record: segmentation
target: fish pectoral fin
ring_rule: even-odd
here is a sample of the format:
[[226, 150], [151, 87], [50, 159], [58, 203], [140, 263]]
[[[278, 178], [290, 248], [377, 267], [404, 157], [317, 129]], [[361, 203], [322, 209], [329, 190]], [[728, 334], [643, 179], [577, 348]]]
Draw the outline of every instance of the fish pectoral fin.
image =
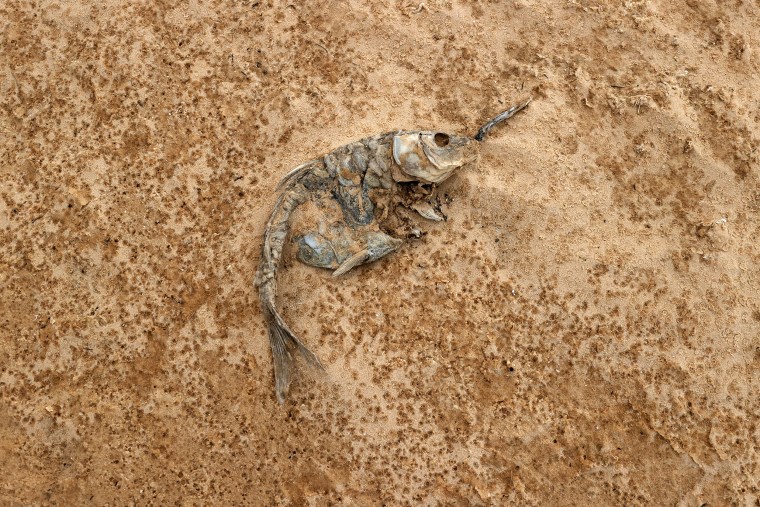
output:
[[351, 256], [342, 263], [332, 274], [333, 277], [337, 277], [344, 274], [353, 268], [364, 263], [370, 258], [370, 251], [366, 248]]
[[445, 215], [438, 210], [437, 207], [428, 202], [420, 202], [412, 205], [412, 209], [425, 219], [436, 221], [445, 221], [446, 219]]

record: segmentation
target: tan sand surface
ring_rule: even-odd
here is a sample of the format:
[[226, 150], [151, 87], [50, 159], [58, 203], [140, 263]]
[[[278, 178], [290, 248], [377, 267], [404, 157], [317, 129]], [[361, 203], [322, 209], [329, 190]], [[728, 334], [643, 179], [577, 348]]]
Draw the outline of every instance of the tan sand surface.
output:
[[[321, 1], [2, 1], [0, 11], [0, 505], [760, 505], [760, 2], [707, 0]], [[446, 183], [448, 223], [422, 224], [429, 234], [387, 258], [337, 279], [296, 262], [289, 251], [280, 281], [282, 314], [328, 366], [324, 376], [301, 369], [284, 408], [275, 402], [271, 358], [253, 279], [277, 180], [297, 164], [361, 137], [399, 128], [429, 128], [472, 134], [484, 120], [530, 94], [535, 102], [488, 138], [478, 170], [458, 174]]]

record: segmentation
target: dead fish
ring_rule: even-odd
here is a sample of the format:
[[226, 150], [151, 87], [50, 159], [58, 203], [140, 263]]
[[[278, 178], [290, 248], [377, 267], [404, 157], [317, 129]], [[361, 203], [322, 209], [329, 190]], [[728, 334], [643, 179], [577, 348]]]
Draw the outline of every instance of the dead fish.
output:
[[[283, 404], [291, 381], [292, 351], [298, 351], [308, 364], [323, 368], [318, 358], [291, 330], [276, 309], [276, 274], [291, 226], [290, 217], [296, 208], [308, 201], [316, 202], [324, 212], [324, 219], [316, 228], [294, 236], [298, 260], [309, 265], [332, 269], [334, 276], [339, 276], [362, 264], [377, 260], [398, 249], [405, 240], [391, 234], [394, 210], [399, 206], [412, 210], [428, 220], [444, 221], [435, 193], [436, 186], [459, 170], [474, 166], [478, 161], [479, 146], [491, 129], [527, 106], [531, 98], [510, 108], [484, 124], [473, 137], [445, 133], [437, 131], [395, 131], [369, 137], [338, 148], [327, 154], [298, 166], [284, 177], [278, 186], [281, 191], [266, 227], [261, 257], [255, 281], [259, 289], [262, 310], [268, 325], [270, 344], [273, 356], [276, 398]], [[420, 237], [420, 232], [415, 226], [403, 237]]]

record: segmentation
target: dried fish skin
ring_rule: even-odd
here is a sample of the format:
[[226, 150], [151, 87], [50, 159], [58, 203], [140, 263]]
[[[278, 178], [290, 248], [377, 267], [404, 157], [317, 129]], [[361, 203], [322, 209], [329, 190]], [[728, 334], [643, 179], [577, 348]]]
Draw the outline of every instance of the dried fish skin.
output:
[[400, 247], [403, 241], [378, 230], [357, 230], [340, 223], [334, 223], [324, 231], [311, 231], [292, 238], [297, 247], [296, 257], [299, 261], [311, 266], [336, 270], [345, 265], [347, 261], [361, 252], [366, 251], [366, 257], [362, 257], [362, 263], [373, 261], [384, 256]]

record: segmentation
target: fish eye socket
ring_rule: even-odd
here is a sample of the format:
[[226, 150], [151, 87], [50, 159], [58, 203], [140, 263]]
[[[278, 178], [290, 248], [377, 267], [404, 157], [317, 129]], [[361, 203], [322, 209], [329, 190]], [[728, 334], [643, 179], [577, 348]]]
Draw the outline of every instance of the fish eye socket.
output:
[[444, 147], [448, 145], [450, 140], [450, 136], [444, 133], [436, 133], [434, 136], [434, 140], [435, 144], [439, 147]]

